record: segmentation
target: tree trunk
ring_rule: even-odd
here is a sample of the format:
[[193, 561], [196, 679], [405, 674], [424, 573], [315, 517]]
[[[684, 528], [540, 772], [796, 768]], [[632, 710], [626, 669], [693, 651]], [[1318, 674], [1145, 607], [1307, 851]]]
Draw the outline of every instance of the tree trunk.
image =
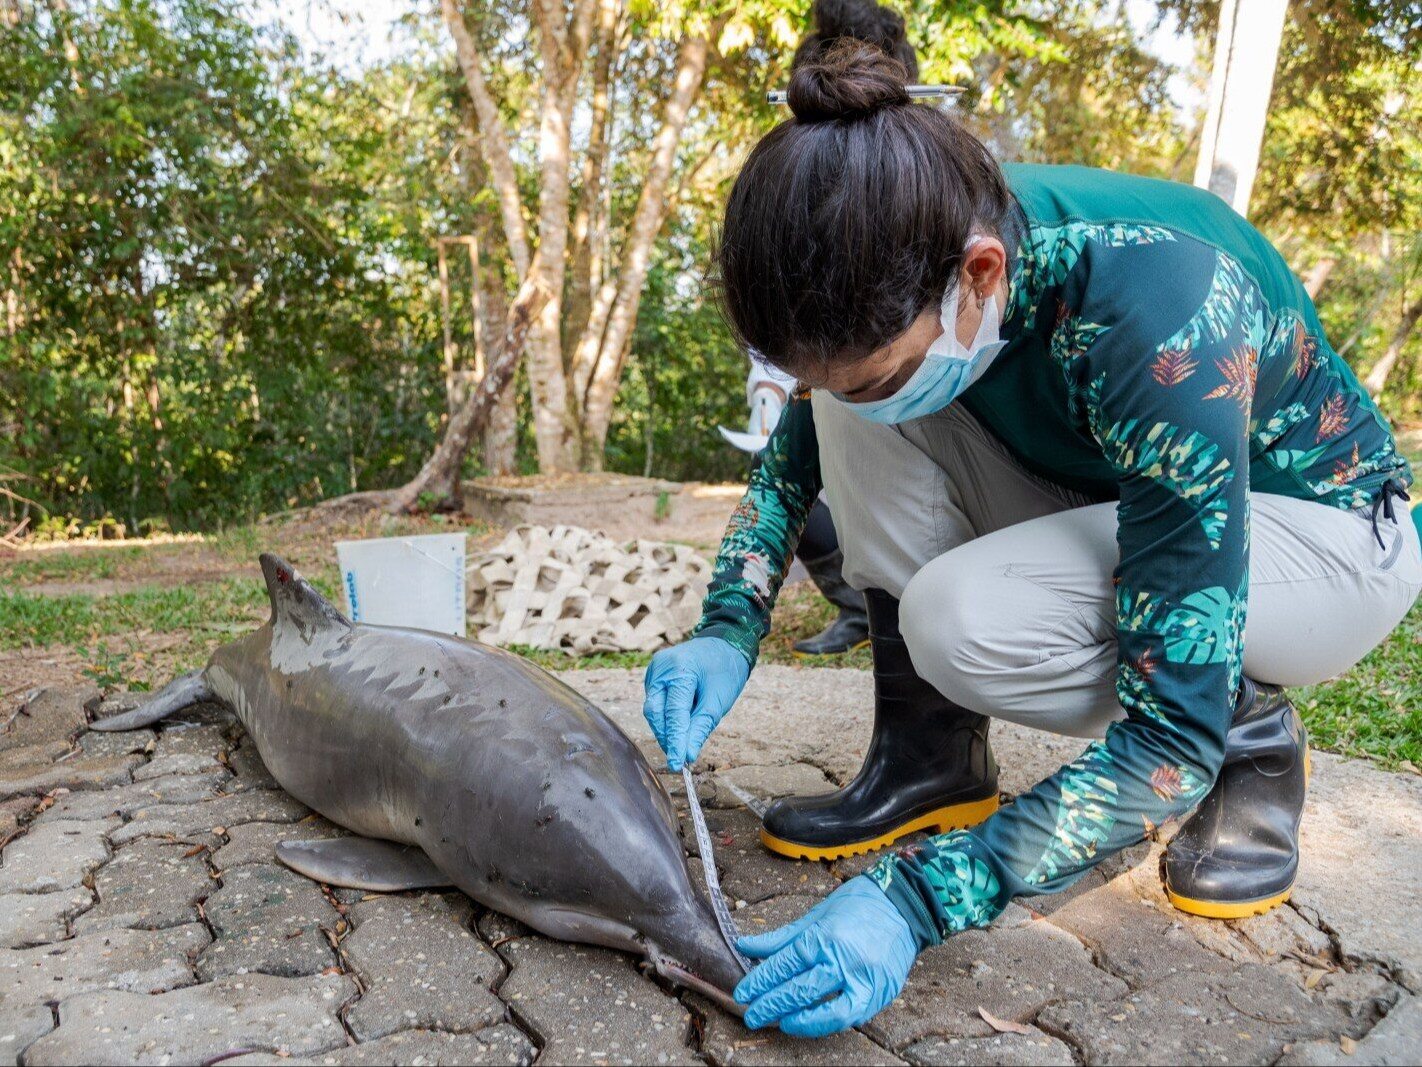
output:
[[1320, 293], [1336, 266], [1338, 261], [1336, 255], [1329, 253], [1320, 258], [1304, 277], [1303, 282], [1304, 288], [1311, 300], [1316, 301]]
[[478, 119], [482, 154], [497, 193], [506, 241], [521, 284], [529, 268], [530, 252], [513, 161], [514, 156], [496, 104], [484, 80], [479, 52], [464, 20], [463, 10], [455, 0], [441, 0], [442, 15], [454, 41], [459, 64]]
[[519, 394], [512, 375], [509, 383], [500, 395], [490, 416], [483, 443], [484, 466], [489, 475], [504, 476], [517, 473], [518, 420], [517, 398]]
[[1378, 397], [1385, 387], [1388, 378], [1399, 359], [1402, 349], [1422, 317], [1422, 297], [1418, 297], [1405, 311], [1388, 347], [1369, 373], [1364, 382], [1364, 386], [1374, 398]]
[[[491, 413], [488, 426], [483, 435], [484, 466], [488, 473], [495, 475], [515, 474], [517, 443], [517, 393], [515, 375], [511, 375]], [[487, 376], [491, 354], [497, 346], [500, 331], [507, 317], [508, 301], [501, 278], [480, 273], [479, 283], [482, 287], [477, 325], [480, 347], [483, 354], [482, 365]]]
[[505, 387], [512, 378], [532, 326], [550, 296], [531, 279], [525, 281], [509, 310], [499, 345], [492, 351], [485, 376], [460, 410], [449, 420], [442, 438], [431, 457], [411, 481], [392, 492], [388, 507], [395, 512], [407, 512], [417, 509], [423, 498], [436, 510], [457, 510], [462, 504], [461, 471], [471, 442], [484, 428]]
[[667, 101], [662, 126], [655, 139], [651, 160], [613, 288], [611, 278], [602, 288], [580, 348], [575, 380], [581, 397], [581, 458], [584, 466], [599, 464], [610, 421], [612, 402], [621, 377], [651, 257], [652, 247], [666, 216], [668, 186], [680, 137], [704, 78], [710, 47], [707, 37], [687, 37], [681, 44], [673, 91]]
[[599, 4], [588, 145], [584, 157], [578, 202], [573, 222], [570, 261], [571, 277], [563, 324], [564, 351], [574, 351], [589, 319], [593, 287], [601, 281], [596, 277], [594, 249], [605, 165], [610, 145], [610, 86], [621, 0], [598, 0]]
[[571, 418], [560, 330], [568, 244], [572, 118], [577, 85], [586, 53], [594, 0], [575, 0], [571, 24], [564, 22], [564, 5], [556, 0], [533, 0], [544, 70], [544, 86], [539, 138], [540, 184], [539, 196], [538, 283], [551, 294], [530, 339], [528, 371], [534, 406], [534, 426], [540, 471], [564, 471], [574, 469], [574, 424]]

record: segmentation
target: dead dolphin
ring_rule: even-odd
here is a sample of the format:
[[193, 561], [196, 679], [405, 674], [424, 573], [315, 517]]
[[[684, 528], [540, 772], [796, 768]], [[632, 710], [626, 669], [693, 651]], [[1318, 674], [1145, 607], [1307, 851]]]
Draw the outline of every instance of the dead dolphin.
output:
[[330, 884], [385, 891], [453, 884], [480, 903], [520, 920], [545, 935], [640, 953], [663, 975], [736, 1009], [727, 994], [744, 973], [719, 934], [711, 907], [692, 885], [669, 796], [637, 748], [602, 711], [550, 674], [506, 651], [434, 632], [352, 624], [284, 561], [265, 554], [260, 559], [271, 601], [271, 619], [253, 634], [216, 649], [205, 669], [179, 678], [135, 711], [93, 723], [97, 730], [114, 731], [143, 727], [198, 701], [217, 700], [235, 711], [276, 780], [293, 796], [359, 837], [281, 844], [276, 856], [298, 872]]

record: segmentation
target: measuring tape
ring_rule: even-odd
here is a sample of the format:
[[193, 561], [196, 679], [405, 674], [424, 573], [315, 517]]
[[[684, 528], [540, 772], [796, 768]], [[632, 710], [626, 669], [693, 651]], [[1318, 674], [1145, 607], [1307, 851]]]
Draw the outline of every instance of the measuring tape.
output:
[[689, 766], [683, 765], [682, 773], [708, 892], [714, 913], [722, 937], [744, 972], [750, 972], [752, 965], [748, 958], [741, 953], [737, 946], [739, 933], [719, 883], [711, 840]]

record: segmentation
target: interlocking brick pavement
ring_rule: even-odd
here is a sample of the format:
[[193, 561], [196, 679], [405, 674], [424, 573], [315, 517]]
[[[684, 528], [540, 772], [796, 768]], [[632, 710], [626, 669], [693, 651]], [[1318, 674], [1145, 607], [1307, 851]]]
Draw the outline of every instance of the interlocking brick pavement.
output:
[[[901, 1000], [862, 1030], [817, 1043], [749, 1030], [700, 996], [665, 986], [618, 952], [551, 941], [454, 893], [368, 894], [323, 888], [277, 865], [271, 851], [280, 840], [342, 833], [279, 790], [234, 719], [212, 706], [126, 736], [88, 732], [88, 715], [122, 711], [135, 700], [74, 688], [41, 692], [0, 737], [0, 985], [0, 1063], [530, 1063], [816, 1063], [1415, 1062], [1422, 1049], [1422, 902], [1387, 886], [1422, 873], [1422, 781], [1318, 755], [1296, 904], [1260, 918], [1220, 925], [1170, 910], [1155, 874], [1159, 848], [1139, 847], [1064, 894], [1011, 905], [993, 928], [955, 937], [921, 959]], [[869, 680], [860, 672], [769, 667], [757, 670], [744, 699], [704, 751], [702, 786], [722, 877], [743, 930], [759, 933], [796, 917], [869, 860], [800, 865], [768, 855], [756, 842], [758, 820], [741, 802], [843, 781], [856, 767], [868, 735]], [[993, 729], [1006, 784], [1018, 789], [1053, 769], [1078, 743], [1004, 726]], [[640, 672], [607, 669], [566, 675], [648, 750], [640, 710]], [[679, 779], [662, 776], [685, 820]], [[996, 1033], [987, 1016], [1026, 1031]]]

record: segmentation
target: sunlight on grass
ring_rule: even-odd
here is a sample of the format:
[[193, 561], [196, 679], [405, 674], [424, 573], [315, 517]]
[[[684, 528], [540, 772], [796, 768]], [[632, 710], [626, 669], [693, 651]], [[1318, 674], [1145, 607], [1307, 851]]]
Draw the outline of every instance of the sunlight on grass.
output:
[[110, 596], [72, 595], [53, 596], [0, 592], [0, 649], [43, 647], [55, 644], [86, 644], [104, 637], [117, 636], [142, 630], [168, 634], [184, 631], [207, 631], [244, 624], [259, 624], [266, 615], [267, 597], [261, 584], [248, 581], [215, 581], [195, 585], [164, 587], [151, 586]]
[[137, 545], [121, 545], [112, 547], [90, 547], [60, 551], [49, 551], [25, 553], [6, 560], [0, 560], [0, 578], [6, 586], [47, 581], [86, 581], [110, 579], [116, 576], [125, 564], [139, 559], [145, 547]]
[[1355, 756], [1369, 756], [1390, 767], [1406, 762], [1422, 768], [1422, 604], [1417, 606], [1381, 646], [1343, 677], [1323, 685], [1298, 690], [1293, 698], [1310, 732], [1310, 742], [1316, 747]]

